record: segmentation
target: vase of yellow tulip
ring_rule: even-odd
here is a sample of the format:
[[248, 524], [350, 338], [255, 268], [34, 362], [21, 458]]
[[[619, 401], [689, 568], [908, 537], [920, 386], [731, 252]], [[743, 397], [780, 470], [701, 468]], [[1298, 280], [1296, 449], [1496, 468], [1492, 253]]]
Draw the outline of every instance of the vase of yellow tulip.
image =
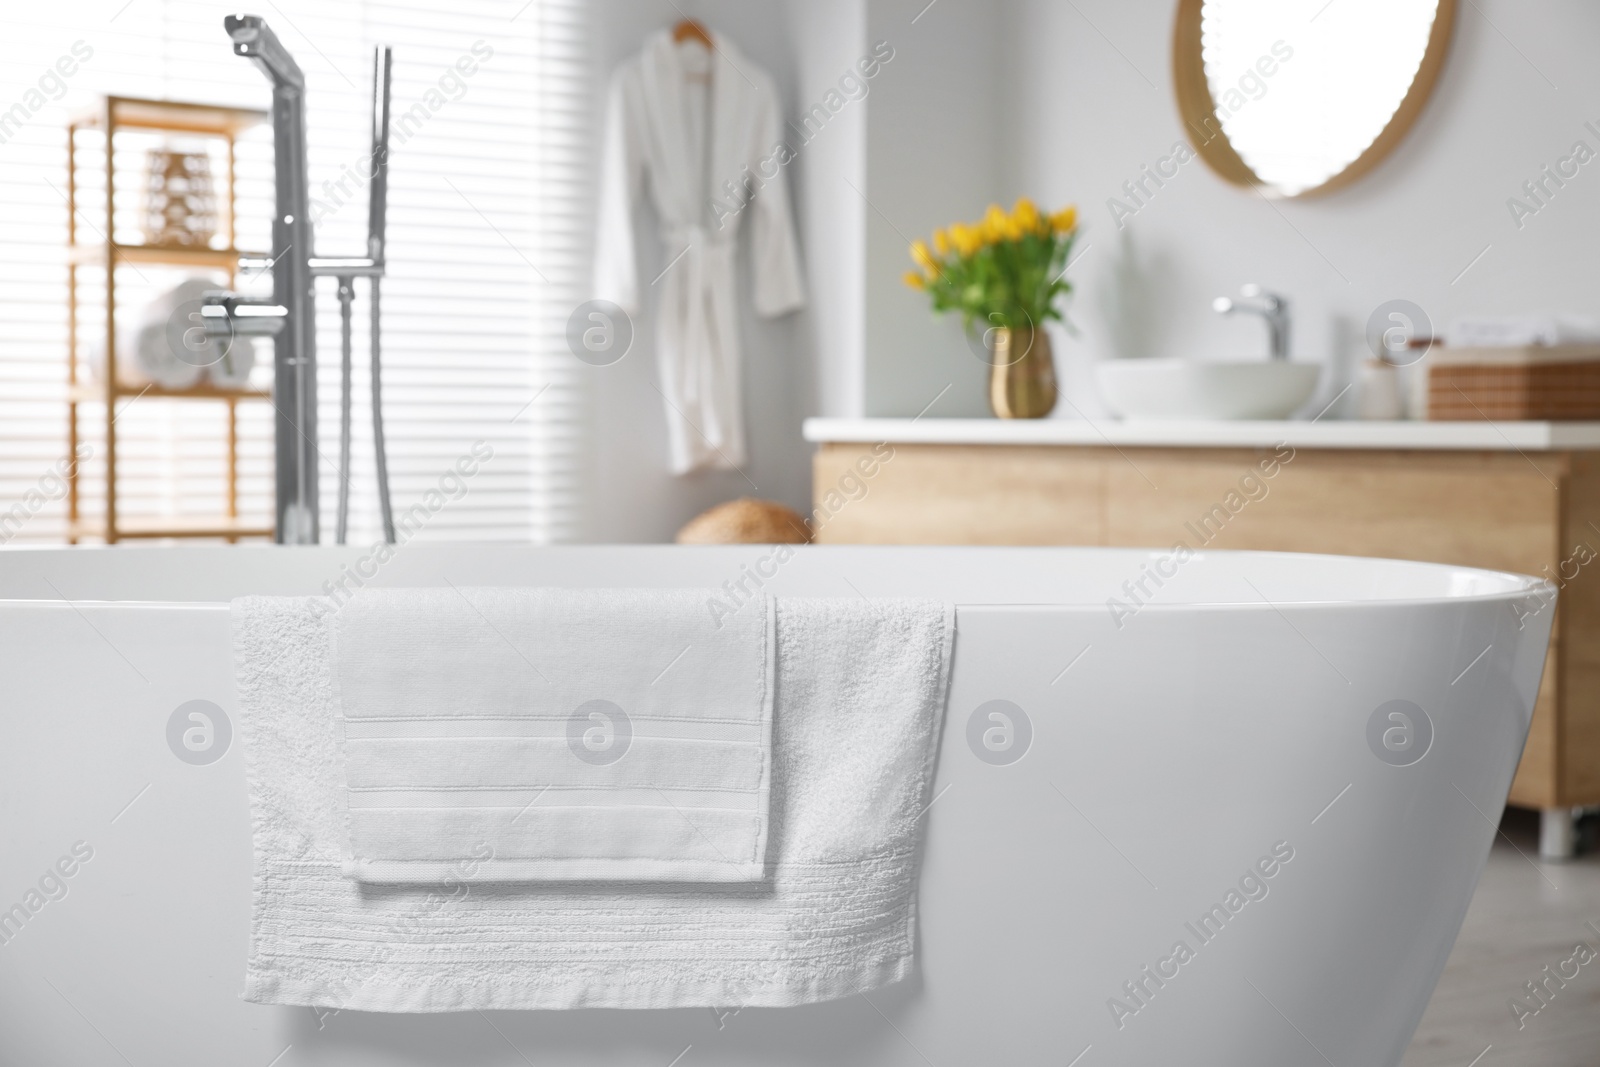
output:
[[1073, 206], [1046, 216], [1032, 201], [1022, 197], [1010, 212], [992, 204], [982, 219], [974, 223], [958, 222], [933, 234], [932, 243], [913, 241], [910, 255], [920, 269], [906, 272], [905, 283], [929, 294], [935, 312], [959, 311], [969, 336], [981, 340], [984, 357], [990, 367], [989, 398], [992, 410], [1000, 418], [1039, 418], [1051, 413], [1058, 396], [1050, 339], [1043, 326], [1049, 320], [1065, 321], [1057, 302], [1072, 289], [1063, 274], [1076, 233], [1077, 217]]

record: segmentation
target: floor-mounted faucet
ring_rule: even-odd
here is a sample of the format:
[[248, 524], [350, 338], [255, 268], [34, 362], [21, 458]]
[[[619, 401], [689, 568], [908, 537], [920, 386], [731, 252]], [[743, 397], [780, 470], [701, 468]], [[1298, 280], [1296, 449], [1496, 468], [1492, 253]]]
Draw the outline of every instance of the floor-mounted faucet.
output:
[[208, 333], [214, 336], [264, 336], [274, 338], [275, 527], [278, 543], [315, 544], [320, 538], [318, 467], [315, 278], [326, 275], [337, 278], [342, 320], [341, 437], [338, 542], [344, 543], [347, 523], [350, 460], [351, 310], [354, 277], [368, 277], [371, 288], [371, 367], [372, 411], [379, 496], [386, 541], [396, 540], [388, 488], [380, 383], [379, 280], [385, 272], [384, 254], [392, 56], [388, 48], [375, 48], [368, 248], [366, 257], [317, 258], [310, 216], [304, 74], [261, 16], [229, 15], [223, 21], [235, 54], [251, 59], [271, 83], [274, 142], [275, 198], [270, 265], [274, 278], [271, 301], [252, 300], [222, 290], [209, 295], [201, 314]]
[[1280, 295], [1266, 291], [1259, 285], [1251, 283], [1241, 286], [1241, 297], [1254, 303], [1242, 303], [1226, 297], [1219, 297], [1213, 301], [1213, 310], [1224, 315], [1238, 313], [1255, 314], [1264, 318], [1269, 328], [1270, 350], [1271, 358], [1275, 360], [1287, 360], [1289, 356], [1290, 314], [1288, 299]]

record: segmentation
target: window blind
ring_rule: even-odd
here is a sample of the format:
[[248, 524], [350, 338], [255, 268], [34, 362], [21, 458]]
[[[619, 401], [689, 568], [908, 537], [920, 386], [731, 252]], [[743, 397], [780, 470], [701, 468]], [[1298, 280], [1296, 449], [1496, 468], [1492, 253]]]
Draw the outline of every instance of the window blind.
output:
[[[318, 255], [364, 254], [371, 49], [380, 42], [394, 48], [388, 259], [382, 313], [384, 410], [392, 493], [397, 516], [419, 501], [481, 440], [494, 452], [444, 506], [410, 526], [413, 537], [552, 541], [571, 538], [577, 521], [578, 378], [564, 339], [565, 316], [580, 298], [585, 262], [587, 88], [582, 0], [533, 0], [524, 7], [491, 0], [274, 0], [256, 8], [295, 56], [307, 79], [310, 176]], [[232, 52], [221, 22], [234, 6], [181, 0], [116, 0], [106, 4], [11, 7], [0, 21], [0, 512], [0, 540], [58, 541], [66, 534], [66, 508], [57, 477], [67, 449], [67, 121], [106, 93], [267, 109], [271, 98], [263, 75]], [[223, 513], [226, 463], [225, 410], [220, 401], [123, 399], [117, 418], [120, 515], [211, 516]], [[105, 220], [102, 143], [97, 133], [79, 133], [79, 241], [94, 242], [109, 225], [121, 240], [138, 241], [145, 148], [165, 140], [131, 136], [116, 149], [119, 195], [113, 220]], [[324, 542], [331, 541], [338, 479], [339, 315], [333, 279], [318, 284], [319, 442]], [[367, 372], [367, 283], [356, 281], [351, 541], [379, 538]], [[272, 200], [271, 131], [265, 124], [242, 137], [237, 150], [238, 248], [266, 251]], [[272, 494], [272, 418], [268, 403], [239, 403], [239, 512], [270, 525]], [[80, 406], [88, 455], [80, 465], [82, 515], [104, 512], [103, 406]], [[118, 266], [118, 327], [184, 274], [152, 264]], [[103, 331], [104, 276], [80, 267], [77, 355], [82, 379]], [[254, 384], [270, 385], [270, 344], [262, 342]], [[214, 178], [222, 193], [226, 165], [214, 158]], [[239, 286], [271, 292], [264, 276]]]

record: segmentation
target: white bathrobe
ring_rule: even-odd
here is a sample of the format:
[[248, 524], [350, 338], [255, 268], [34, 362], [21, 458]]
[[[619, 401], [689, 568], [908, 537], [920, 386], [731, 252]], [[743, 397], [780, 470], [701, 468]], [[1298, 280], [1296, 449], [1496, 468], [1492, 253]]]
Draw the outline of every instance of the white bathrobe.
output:
[[[703, 467], [734, 468], [746, 461], [735, 279], [736, 236], [749, 216], [754, 307], [765, 317], [796, 310], [805, 302], [784, 166], [793, 156], [783, 139], [780, 104], [771, 79], [719, 35], [712, 51], [694, 42], [676, 43], [665, 29], [652, 36], [641, 53], [620, 65], [610, 88], [598, 205], [599, 221], [595, 260], [597, 297], [613, 301], [632, 316], [639, 312], [643, 293], [656, 289], [656, 353], [668, 431], [671, 470], [679, 474]], [[632, 219], [634, 206], [647, 189], [659, 225], [665, 267], [658, 277], [641, 280]]]

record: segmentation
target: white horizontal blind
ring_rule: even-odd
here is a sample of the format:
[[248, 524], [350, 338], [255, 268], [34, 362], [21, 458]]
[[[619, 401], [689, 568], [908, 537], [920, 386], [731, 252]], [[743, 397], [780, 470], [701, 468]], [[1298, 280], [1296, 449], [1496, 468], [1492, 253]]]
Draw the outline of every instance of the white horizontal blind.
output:
[[[534, 0], [525, 7], [491, 0], [275, 0], [258, 8], [306, 73], [313, 210], [319, 255], [365, 253], [366, 186], [355, 173], [367, 157], [372, 45], [389, 44], [395, 53], [387, 276], [383, 283], [384, 404], [394, 508], [401, 515], [444, 480], [450, 502], [413, 526], [419, 537], [557, 540], [572, 536], [576, 515], [577, 364], [565, 347], [563, 328], [587, 270], [576, 220], [587, 202], [582, 0]], [[60, 539], [66, 510], [49, 471], [66, 454], [67, 238], [66, 121], [105, 93], [267, 108], [271, 98], [264, 75], [231, 51], [221, 20], [237, 6], [180, 0], [7, 7], [0, 21], [0, 510], [27, 500], [30, 516], [16, 540]], [[117, 421], [121, 515], [220, 515], [226, 442], [220, 402], [144, 398], [125, 402]], [[317, 297], [323, 540], [331, 541], [337, 488], [339, 345], [338, 303], [332, 279], [320, 281]], [[355, 386], [351, 540], [379, 537], [367, 376], [367, 283], [357, 281], [354, 340]], [[272, 191], [270, 127], [262, 126], [238, 145], [239, 248], [266, 250]], [[271, 408], [264, 402], [240, 403], [240, 512], [270, 524], [272, 493]], [[113, 222], [119, 240], [138, 242], [145, 149], [162, 140], [131, 135], [117, 146], [119, 197]], [[79, 241], [94, 242], [105, 229], [103, 159], [98, 133], [79, 133]], [[143, 264], [118, 267], [118, 325], [134, 320], [142, 302], [183, 276], [167, 268]], [[79, 408], [94, 456], [83, 463], [82, 512], [98, 516], [103, 498], [103, 408], [93, 402]], [[81, 365], [104, 332], [102, 274], [80, 267], [78, 356]], [[447, 471], [480, 440], [494, 450], [462, 489]], [[261, 343], [256, 382], [270, 384], [270, 344]], [[53, 66], [76, 47], [83, 58], [66, 77]], [[213, 169], [220, 194], [225, 177], [219, 156]], [[268, 280], [240, 285], [269, 294]]]

